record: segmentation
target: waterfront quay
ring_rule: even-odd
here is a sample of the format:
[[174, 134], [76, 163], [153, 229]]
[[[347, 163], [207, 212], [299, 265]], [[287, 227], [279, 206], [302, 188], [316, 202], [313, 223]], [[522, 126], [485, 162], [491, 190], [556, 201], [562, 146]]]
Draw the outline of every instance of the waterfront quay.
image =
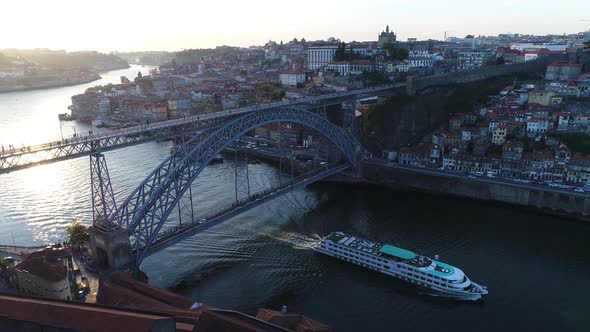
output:
[[402, 189], [412, 189], [434, 193], [450, 195], [479, 200], [517, 205], [537, 209], [553, 214], [559, 214], [575, 219], [590, 221], [590, 194], [583, 192], [577, 192], [569, 188], [552, 187], [545, 184], [527, 182], [517, 179], [504, 178], [500, 177], [476, 176], [462, 172], [424, 168], [409, 166], [377, 159], [370, 159], [363, 163], [362, 173], [365, 180], [371, 183]]

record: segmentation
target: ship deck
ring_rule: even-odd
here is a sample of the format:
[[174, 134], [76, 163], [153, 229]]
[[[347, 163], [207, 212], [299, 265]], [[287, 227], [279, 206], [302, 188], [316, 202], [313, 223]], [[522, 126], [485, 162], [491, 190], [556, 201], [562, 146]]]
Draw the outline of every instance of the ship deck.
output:
[[381, 256], [381, 252], [380, 251], [383, 245], [378, 243], [367, 240], [362, 239], [342, 233], [336, 232], [330, 234], [326, 239], [338, 244], [357, 250], [374, 255]]
[[340, 232], [334, 232], [327, 236], [326, 239], [343, 246], [356, 250], [377, 256], [390, 259], [393, 258], [396, 260], [401, 261], [419, 268], [423, 268], [431, 265], [432, 259], [419, 255], [411, 251], [391, 245], [383, 244], [363, 239]]

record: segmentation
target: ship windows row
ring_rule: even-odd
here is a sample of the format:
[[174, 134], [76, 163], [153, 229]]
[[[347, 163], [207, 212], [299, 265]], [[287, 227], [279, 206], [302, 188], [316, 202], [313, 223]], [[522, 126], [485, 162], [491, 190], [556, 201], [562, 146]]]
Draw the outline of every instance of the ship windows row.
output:
[[447, 280], [438, 276], [434, 276], [410, 267], [407, 267], [403, 265], [400, 266], [401, 269], [410, 271], [415, 273], [419, 273], [420, 275], [424, 275], [430, 278], [434, 278], [436, 280], [441, 280], [445, 281]]
[[359, 261], [365, 262], [371, 264], [388, 269], [390, 268], [389, 265], [381, 264], [377, 262], [373, 259], [366, 259], [361, 257], [357, 254], [350, 253], [350, 254], [338, 249], [331, 249], [331, 251], [340, 254], [344, 256], [353, 258]]
[[[347, 247], [335, 244], [329, 243], [330, 242], [327, 243], [329, 247], [334, 247], [343, 251], [344, 251], [365, 257], [366, 257], [372, 260], [377, 261], [384, 263], [388, 262], [387, 260], [376, 257], [373, 255], [367, 254], [353, 250], [347, 248]], [[335, 249], [329, 248], [332, 250], [337, 250]]]

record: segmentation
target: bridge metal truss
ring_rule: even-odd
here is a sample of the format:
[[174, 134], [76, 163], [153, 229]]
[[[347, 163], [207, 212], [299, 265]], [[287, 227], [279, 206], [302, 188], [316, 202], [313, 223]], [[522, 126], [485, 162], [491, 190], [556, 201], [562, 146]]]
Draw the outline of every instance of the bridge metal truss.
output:
[[100, 228], [108, 232], [111, 231], [111, 225], [106, 219], [116, 210], [116, 203], [112, 188], [106, 160], [103, 154], [99, 153], [95, 153], [90, 156], [91, 182], [91, 190], [93, 213], [93, 226]]
[[335, 105], [360, 99], [365, 97], [386, 94], [392, 89], [403, 87], [406, 85], [401, 83], [349, 91], [302, 98], [297, 100], [276, 102], [257, 106], [253, 106], [210, 114], [160, 122], [145, 126], [139, 126], [117, 130], [104, 134], [97, 134], [86, 136], [80, 136], [43, 144], [22, 147], [4, 151], [0, 153], [0, 174], [6, 173], [33, 166], [87, 156], [98, 151], [102, 152], [142, 143], [153, 140], [170, 138], [184, 131], [196, 130], [212, 126], [217, 126], [225, 122], [230, 118], [264, 110], [269, 110], [281, 107], [291, 108], [299, 110], [315, 110], [319, 113], [325, 112], [325, 106]]
[[277, 122], [288, 122], [301, 124], [316, 131], [328, 139], [339, 149], [350, 164], [356, 166], [357, 156], [360, 152], [360, 146], [356, 140], [342, 129], [321, 116], [314, 113], [305, 111], [279, 108], [274, 110], [263, 110], [249, 113], [230, 122], [214, 130], [199, 132], [188, 142], [178, 147], [171, 156], [161, 163], [132, 193], [109, 219], [112, 224], [127, 229], [133, 250], [136, 254], [136, 264], [140, 264], [152, 243], [156, 240], [158, 233], [180, 199], [207, 164], [233, 142], [248, 132], [258, 127]]
[[67, 139], [63, 141], [44, 144], [30, 147], [23, 147], [14, 151], [0, 156], [0, 174], [42, 164], [72, 159], [90, 155], [99, 152], [103, 152], [143, 143], [154, 140], [174, 138], [187, 132], [209, 127], [221, 123], [221, 119], [215, 119], [215, 121], [200, 121], [176, 127], [164, 127], [166, 128], [144, 126], [140, 129], [126, 130], [115, 131], [106, 135], [81, 136], [81, 137]]
[[[234, 202], [223, 206], [215, 210], [194, 218], [191, 222], [183, 223], [159, 232], [151, 245], [147, 248], [140, 248], [138, 252], [134, 252], [135, 256], [145, 258], [186, 239], [217, 225], [251, 209], [292, 191], [310, 184], [329, 176], [343, 171], [349, 168], [351, 164], [345, 163], [335, 163], [325, 167], [299, 175], [293, 178], [287, 183], [280, 184], [271, 188], [253, 193]], [[141, 260], [136, 261], [137, 266], [141, 265]]]

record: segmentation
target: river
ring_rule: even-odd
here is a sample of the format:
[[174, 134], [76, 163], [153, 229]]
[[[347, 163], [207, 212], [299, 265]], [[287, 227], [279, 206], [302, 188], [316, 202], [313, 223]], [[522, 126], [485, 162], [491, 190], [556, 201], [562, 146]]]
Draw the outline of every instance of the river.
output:
[[[538, 331], [587, 331], [590, 324], [587, 301], [590, 296], [590, 247], [588, 243], [590, 226], [509, 206], [407, 192], [343, 185], [317, 184], [272, 201], [146, 259], [142, 266], [152, 284], [170, 289], [210, 305], [254, 314], [258, 307], [279, 308], [286, 304], [291, 312], [299, 312], [334, 326], [337, 331], [410, 331], [431, 329], [465, 331], [531, 330]], [[74, 218], [90, 223], [89, 158], [81, 158], [0, 175], [0, 244], [32, 245], [64, 240], [64, 227]], [[458, 266], [473, 280], [488, 287], [490, 294], [481, 302], [459, 302], [424, 295], [396, 280], [315, 253], [309, 249], [320, 237], [339, 230], [377, 241], [395, 244], [429, 256], [440, 255], [442, 261]], [[133, 68], [105, 73], [102, 80], [78, 86], [0, 94], [0, 143], [17, 145], [51, 140], [61, 136], [57, 114], [66, 111], [71, 95], [83, 92], [85, 87], [117, 81], [122, 74], [131, 78], [142, 68]], [[115, 194], [120, 202], [157, 165], [169, 154], [170, 144], [153, 142], [106, 153]], [[193, 185], [196, 214], [233, 199], [233, 161], [227, 161], [223, 164], [208, 167]], [[273, 166], [261, 164], [249, 166], [253, 190], [276, 183], [279, 175]], [[66, 122], [61, 126], [65, 135], [90, 129], [87, 125]]]

